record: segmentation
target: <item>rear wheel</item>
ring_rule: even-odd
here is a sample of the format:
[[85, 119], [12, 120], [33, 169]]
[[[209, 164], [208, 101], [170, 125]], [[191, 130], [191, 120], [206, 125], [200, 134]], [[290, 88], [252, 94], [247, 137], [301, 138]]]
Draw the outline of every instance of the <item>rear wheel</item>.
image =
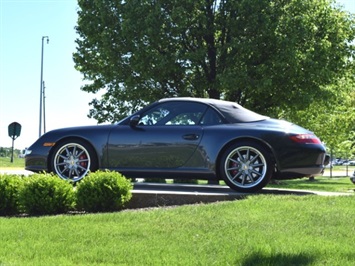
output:
[[247, 141], [249, 142], [240, 142], [229, 147], [222, 155], [219, 170], [221, 176], [227, 184], [229, 186], [233, 189], [240, 192], [256, 192], [266, 186], [272, 177], [273, 169], [271, 157], [267, 151], [259, 144]]
[[97, 170], [97, 162], [94, 155], [94, 151], [90, 145], [85, 142], [81, 140], [69, 140], [59, 144], [55, 149], [51, 161], [51, 167], [54, 173], [64, 180], [70, 180], [76, 182], [80, 180], [86, 176], [89, 171], [93, 171]]

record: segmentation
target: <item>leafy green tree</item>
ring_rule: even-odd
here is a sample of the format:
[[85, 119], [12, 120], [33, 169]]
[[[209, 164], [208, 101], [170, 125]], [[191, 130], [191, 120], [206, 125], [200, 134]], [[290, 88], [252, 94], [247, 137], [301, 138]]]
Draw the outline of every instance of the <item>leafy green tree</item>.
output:
[[79, 0], [77, 34], [77, 51], [73, 55], [76, 67], [90, 83], [81, 88], [85, 91], [93, 93], [101, 92], [101, 99], [95, 99], [90, 103], [92, 107], [89, 116], [101, 122], [108, 121], [116, 121], [144, 104], [151, 102], [163, 97], [190, 96], [221, 98], [238, 102], [246, 107], [267, 115], [276, 116], [283, 110], [294, 110], [304, 109], [320, 97], [334, 97], [334, 91], [323, 89], [346, 72], [349, 58], [355, 54], [351, 43], [355, 35], [354, 18], [334, 5], [333, 0], [235, 0], [132, 0], [128, 1], [112, 0]]
[[350, 158], [355, 157], [355, 79], [354, 70], [355, 64], [353, 64], [345, 76], [325, 88], [325, 89], [333, 92], [333, 98], [320, 98], [307, 108], [296, 112], [284, 112], [283, 114], [285, 119], [289, 120], [308, 128], [316, 133], [321, 138], [332, 153], [339, 157], [346, 158]]

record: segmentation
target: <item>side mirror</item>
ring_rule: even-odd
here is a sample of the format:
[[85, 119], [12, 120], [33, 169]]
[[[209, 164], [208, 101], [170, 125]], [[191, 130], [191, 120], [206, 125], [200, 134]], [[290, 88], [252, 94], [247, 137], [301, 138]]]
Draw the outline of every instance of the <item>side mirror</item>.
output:
[[138, 125], [140, 118], [140, 116], [138, 115], [134, 115], [136, 116], [131, 117], [129, 124], [131, 127], [136, 127]]

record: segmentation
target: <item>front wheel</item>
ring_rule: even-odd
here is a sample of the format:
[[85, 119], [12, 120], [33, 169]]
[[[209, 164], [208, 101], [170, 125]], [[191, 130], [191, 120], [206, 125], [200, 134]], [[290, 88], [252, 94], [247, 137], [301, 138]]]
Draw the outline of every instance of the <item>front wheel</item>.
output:
[[97, 167], [97, 163], [95, 158], [93, 149], [88, 144], [83, 141], [79, 140], [70, 140], [62, 143], [57, 146], [54, 151], [51, 160], [51, 165], [52, 171], [56, 174], [61, 178], [65, 180], [70, 180], [74, 182], [79, 181], [86, 176], [89, 171], [94, 171]]
[[221, 176], [230, 188], [240, 192], [254, 192], [258, 191], [268, 184], [272, 176], [273, 170], [272, 159], [268, 152], [259, 144], [251, 142], [240, 142], [229, 147], [223, 154], [221, 158], [221, 162], [219, 168], [219, 172]]

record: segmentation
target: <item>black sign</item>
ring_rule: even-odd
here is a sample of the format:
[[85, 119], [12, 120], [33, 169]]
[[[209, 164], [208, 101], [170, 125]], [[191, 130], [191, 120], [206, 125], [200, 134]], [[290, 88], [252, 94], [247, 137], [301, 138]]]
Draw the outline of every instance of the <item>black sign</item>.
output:
[[9, 137], [13, 138], [11, 139], [16, 139], [19, 135], [20, 137], [21, 129], [21, 125], [19, 123], [15, 122], [11, 123], [8, 127], [8, 133]]

